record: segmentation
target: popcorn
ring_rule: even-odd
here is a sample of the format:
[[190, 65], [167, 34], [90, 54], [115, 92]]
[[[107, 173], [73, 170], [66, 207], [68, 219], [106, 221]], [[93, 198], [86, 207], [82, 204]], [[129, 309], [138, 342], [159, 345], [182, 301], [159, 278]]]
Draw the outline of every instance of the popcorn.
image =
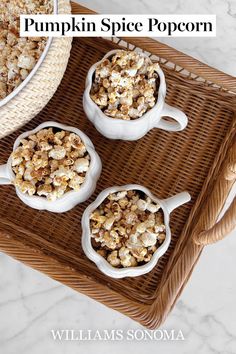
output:
[[38, 132], [37, 131], [36, 138], [32, 135], [30, 138], [31, 140], [35, 140], [36, 139], [36, 141], [49, 141], [47, 140], [53, 141], [54, 137], [53, 129], [51, 128], [46, 129], [48, 128], [44, 129], [43, 129]]
[[20, 14], [52, 14], [53, 0], [1, 0], [0, 5], [0, 53], [1, 51], [0, 60], [0, 100], [4, 98], [9, 94], [24, 81], [34, 67], [41, 55], [45, 47], [47, 39], [45, 38], [33, 38], [35, 37], [23, 38], [19, 37]]
[[[107, 259], [110, 264], [115, 267], [116, 267], [120, 266], [121, 262], [120, 258], [118, 258], [118, 251], [114, 250], [116, 251], [112, 251], [108, 256]], [[101, 250], [98, 250], [97, 252], [99, 253], [99, 251], [101, 252]], [[104, 255], [100, 253], [103, 257], [104, 257]]]
[[50, 149], [48, 156], [55, 160], [62, 160], [66, 155], [66, 151], [64, 147], [62, 146], [60, 146], [56, 145], [51, 151]]
[[58, 145], [62, 145], [62, 140], [65, 136], [65, 132], [64, 131], [60, 131], [60, 132], [55, 133], [54, 138], [54, 143]]
[[83, 145], [79, 136], [73, 133], [71, 133], [68, 137], [68, 142], [70, 143], [72, 147], [78, 149], [83, 148], [84, 145]]
[[154, 203], [149, 197], [145, 196], [138, 191], [134, 190], [122, 191], [110, 194], [103, 202], [90, 216], [91, 238], [96, 240], [96, 251], [108, 261], [112, 266], [120, 268], [123, 267], [129, 267], [142, 265], [150, 261], [154, 253], [157, 249], [164, 241], [166, 236], [165, 231], [164, 216], [159, 204]]
[[89, 161], [85, 158], [80, 158], [76, 160], [74, 164], [74, 170], [78, 173], [82, 173], [87, 171], [89, 167]]
[[119, 199], [118, 202], [121, 208], [124, 209], [125, 209], [125, 208], [128, 204], [129, 203], [127, 198], [122, 198], [124, 199]]
[[24, 164], [21, 164], [19, 165], [15, 167], [14, 166], [15, 172], [16, 174], [20, 176], [23, 176], [26, 170], [25, 171], [25, 167]]
[[44, 196], [47, 197], [51, 192], [52, 194], [52, 186], [49, 184], [42, 184], [44, 185], [40, 185], [37, 190], [37, 194], [40, 196]]
[[23, 150], [21, 147], [17, 148], [12, 154], [12, 165], [13, 167], [19, 165], [23, 162], [23, 156], [21, 154]]
[[32, 175], [33, 170], [29, 168], [27, 168], [24, 173], [24, 180], [27, 181], [32, 181], [34, 178]]
[[125, 215], [125, 220], [127, 224], [129, 224], [134, 225], [137, 220], [137, 214], [135, 212], [131, 211], [129, 212]]
[[150, 198], [146, 198], [148, 199], [145, 201], [141, 199], [138, 201], [137, 206], [139, 209], [144, 211], [147, 210], [153, 213], [157, 212], [160, 208], [161, 207], [157, 204], [154, 204], [152, 203]]
[[34, 57], [30, 55], [27, 55], [21, 54], [18, 59], [18, 63], [17, 63], [19, 68], [22, 68], [28, 70], [32, 70], [35, 65], [36, 61]]
[[[80, 137], [75, 134], [68, 131], [62, 131], [54, 133], [53, 128], [41, 129], [37, 134], [28, 137], [20, 141], [20, 146], [11, 154], [12, 162], [12, 168], [15, 175], [15, 185], [19, 188], [22, 193], [26, 193], [31, 196], [36, 195], [44, 197], [51, 201], [54, 201], [62, 196], [67, 192], [71, 190], [79, 191], [85, 180], [86, 174], [90, 164], [90, 157], [83, 142]], [[66, 151], [66, 146], [70, 150]], [[83, 156], [80, 158], [77, 156]]]
[[26, 140], [28, 139], [21, 139], [20, 143], [22, 144], [25, 149], [29, 149], [31, 150], [35, 147], [36, 143], [37, 142]]
[[[38, 145], [39, 145], [41, 151], [47, 151], [52, 150], [52, 145], [45, 141], [41, 141]], [[49, 156], [52, 157], [54, 156]]]
[[131, 51], [119, 50], [112, 58], [103, 60], [96, 69], [94, 80], [90, 94], [92, 99], [106, 115], [112, 118], [116, 118], [126, 120], [130, 120], [139, 118], [154, 106], [157, 100], [157, 87], [158, 75], [157, 71], [160, 64], [154, 63], [142, 53]]
[[150, 232], [144, 232], [140, 237], [140, 238], [142, 242], [145, 247], [154, 246], [156, 244], [157, 240], [157, 234]]
[[164, 241], [165, 237], [165, 233], [161, 232], [163, 233], [159, 233], [157, 237], [160, 243], [162, 243]]
[[115, 217], [113, 216], [111, 217], [106, 219], [104, 223], [104, 227], [106, 230], [110, 230], [112, 227], [115, 220]]
[[79, 176], [80, 175], [75, 175], [69, 182], [69, 184], [68, 184], [70, 188], [75, 190], [77, 191], [82, 187], [80, 186], [84, 183], [85, 177]]
[[139, 247], [132, 249], [132, 253], [135, 258], [136, 258], [138, 262], [142, 262], [145, 261], [146, 257], [144, 256], [146, 256], [148, 252], [147, 248], [143, 247]]
[[122, 247], [119, 251], [119, 255], [121, 262], [122, 266], [125, 267], [129, 267], [138, 265], [136, 260], [130, 253], [130, 252], [128, 248]]
[[119, 192], [114, 194], [110, 194], [108, 197], [108, 199], [112, 200], [117, 201], [121, 199], [125, 198], [126, 194], [127, 196], [127, 191], [121, 191], [123, 192]]
[[59, 161], [55, 160], [49, 160], [49, 166], [51, 170], [51, 172], [56, 172], [54, 171], [58, 170], [59, 166]]
[[101, 245], [104, 247], [105, 246], [112, 250], [116, 248], [119, 243], [119, 237], [118, 233], [113, 230], [115, 232], [110, 232], [110, 233], [107, 231], [105, 232], [103, 237], [101, 241]]
[[136, 228], [136, 231], [141, 234], [144, 233], [145, 233], [145, 232], [147, 228], [146, 224], [147, 223], [143, 222], [139, 224], [138, 224]]
[[30, 197], [34, 195], [36, 191], [36, 187], [35, 186], [32, 182], [28, 181], [25, 181], [21, 179], [17, 178], [15, 182], [16, 182], [15, 185], [20, 188], [21, 192], [24, 193], [28, 193]]
[[[46, 152], [42, 151], [36, 151], [33, 156], [32, 158], [32, 162], [34, 166], [34, 169], [37, 170], [41, 168], [43, 168], [47, 166], [48, 164], [48, 156]], [[24, 157], [23, 155], [26, 155], [27, 151], [26, 149], [25, 152], [23, 148], [22, 155]], [[25, 159], [26, 161], [30, 159], [29, 158]]]

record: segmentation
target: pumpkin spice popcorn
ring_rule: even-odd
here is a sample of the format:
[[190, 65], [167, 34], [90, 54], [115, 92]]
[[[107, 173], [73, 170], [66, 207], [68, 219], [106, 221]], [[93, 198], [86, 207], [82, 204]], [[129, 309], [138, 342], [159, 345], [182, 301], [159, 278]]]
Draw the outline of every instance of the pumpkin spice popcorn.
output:
[[127, 120], [133, 120], [141, 117], [154, 106], [157, 101], [158, 87], [158, 75], [156, 70], [159, 66], [159, 63], [154, 63], [144, 54], [132, 51], [120, 50], [113, 56], [102, 61], [96, 69], [92, 88], [90, 94], [92, 99], [105, 114], [110, 117]]
[[166, 236], [165, 231], [164, 217], [159, 205], [155, 204], [150, 198], [140, 191], [132, 190], [110, 194], [96, 210], [94, 210], [90, 217], [90, 225], [93, 248], [114, 267], [122, 268], [123, 267], [132, 267], [142, 265], [150, 261], [154, 253], [163, 242]]
[[50, 128], [41, 130], [37, 133], [21, 140], [19, 147], [12, 153], [11, 158], [12, 169], [15, 174], [15, 179], [14, 183], [22, 193], [26, 193], [31, 196], [36, 195], [44, 197], [51, 201], [61, 197], [67, 192], [72, 190], [79, 191], [84, 181], [90, 165], [90, 157], [83, 142], [77, 134], [67, 131]]
[[52, 13], [53, 5], [52, 0], [1, 0], [0, 5], [0, 100], [4, 98], [8, 95], [25, 80], [28, 75], [32, 70], [40, 57], [46, 45], [47, 40], [46, 38], [22, 37], [19, 36], [20, 26], [20, 14], [48, 14]]

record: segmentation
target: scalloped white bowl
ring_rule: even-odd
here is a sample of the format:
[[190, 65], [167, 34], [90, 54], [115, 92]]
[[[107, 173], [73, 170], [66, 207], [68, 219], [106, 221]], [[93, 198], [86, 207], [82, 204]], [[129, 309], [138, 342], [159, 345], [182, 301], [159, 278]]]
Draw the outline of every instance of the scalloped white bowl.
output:
[[[72, 132], [80, 136], [90, 156], [90, 165], [86, 175], [85, 180], [79, 191], [74, 191], [74, 190], [67, 192], [60, 198], [54, 201], [48, 201], [45, 197], [37, 196], [30, 196], [21, 192], [17, 186], [16, 189], [17, 196], [26, 204], [31, 207], [40, 210], [46, 210], [58, 213], [66, 212], [76, 206], [76, 205], [85, 201], [91, 196], [95, 189], [97, 181], [100, 177], [102, 166], [101, 160], [94, 147], [90, 139], [79, 129], [52, 121], [41, 123], [36, 129], [21, 134], [16, 140], [13, 147], [13, 151], [19, 146], [21, 139], [26, 138], [30, 135], [36, 133], [42, 129], [46, 128], [53, 127]], [[12, 160], [10, 156], [6, 164], [0, 166], [0, 184], [12, 184], [12, 181], [15, 179], [15, 175], [10, 164]]]
[[[90, 97], [90, 93], [93, 81], [93, 77], [97, 67], [103, 60], [112, 56], [120, 50], [112, 50], [105, 55], [103, 59], [92, 66], [88, 72], [86, 80], [85, 90], [83, 98], [83, 108], [88, 118], [94, 125], [99, 132], [106, 137], [112, 139], [132, 140], [136, 140], [144, 136], [150, 130], [155, 127], [168, 131], [181, 131], [187, 126], [188, 120], [186, 115], [180, 110], [165, 103], [166, 87], [165, 77], [161, 67], [157, 70], [160, 80], [158, 92], [158, 98], [155, 106], [141, 117], [130, 121], [108, 117], [101, 110]], [[172, 117], [172, 121], [168, 121], [162, 118], [166, 116]], [[148, 59], [148, 56], [143, 53]]]
[[[183, 192], [169, 198], [162, 200], [155, 197], [150, 191], [150, 190], [143, 186], [134, 184], [129, 184], [122, 186], [116, 186], [106, 189], [99, 194], [95, 201], [88, 206], [84, 212], [81, 223], [82, 225], [82, 247], [87, 257], [96, 264], [99, 269], [105, 274], [113, 278], [136, 277], [148, 273], [154, 268], [157, 263], [159, 258], [167, 251], [171, 240], [171, 231], [169, 225], [170, 214], [174, 209], [191, 200], [191, 195], [187, 192]], [[156, 251], [150, 261], [141, 266], [122, 268], [116, 268], [110, 265], [107, 260], [96, 252], [92, 246], [91, 240], [90, 219], [91, 214], [106, 198], [109, 194], [126, 190], [138, 190], [143, 192], [153, 200], [154, 202], [159, 204], [164, 214], [164, 221], [166, 229], [166, 237], [164, 241]]]

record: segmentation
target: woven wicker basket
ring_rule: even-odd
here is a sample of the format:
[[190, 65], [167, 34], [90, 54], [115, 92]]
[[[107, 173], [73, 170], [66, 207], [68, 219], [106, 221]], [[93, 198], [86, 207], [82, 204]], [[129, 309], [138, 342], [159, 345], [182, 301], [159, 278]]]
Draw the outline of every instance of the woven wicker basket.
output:
[[[51, 44], [44, 60], [28, 84], [20, 90], [18, 94], [16, 95], [8, 102], [0, 108], [0, 138], [10, 133], [29, 121], [46, 105], [53, 95], [61, 81], [67, 66], [71, 48], [71, 38], [54, 38]], [[62, 14], [70, 13], [71, 9], [69, 0], [58, 0], [58, 13]]]
[[[12, 150], [12, 144], [20, 133], [31, 129], [49, 119], [78, 127], [90, 137], [103, 162], [103, 171], [96, 190], [91, 199], [64, 214], [55, 214], [31, 209], [19, 201], [12, 186], [1, 186], [0, 191], [0, 250], [28, 265], [126, 315], [150, 328], [155, 328], [162, 323], [177, 300], [190, 276], [205, 245], [220, 240], [236, 226], [236, 198], [220, 221], [216, 222], [236, 177], [236, 79], [205, 65], [190, 57], [154, 40], [143, 38], [135, 38], [113, 42], [106, 39], [74, 38], [70, 60], [65, 74], [60, 86], [50, 102], [33, 120], [20, 130], [0, 140], [0, 164], [5, 163]], [[109, 186], [136, 183], [144, 185], [160, 198], [165, 198], [187, 189], [192, 197], [192, 201], [175, 210], [171, 216], [170, 225], [172, 233], [172, 240], [168, 249], [151, 272], [135, 278], [113, 279], [106, 276], [98, 270], [95, 264], [88, 260], [81, 247], [81, 233], [80, 222], [82, 213], [88, 204], [92, 202], [100, 191]], [[118, 47], [134, 49], [138, 47], [150, 54], [151, 58], [159, 61], [165, 73], [167, 84], [167, 103], [176, 106], [185, 112], [189, 119], [188, 127], [182, 132], [171, 133], [154, 129], [141, 139], [133, 142], [109, 140], [100, 135], [85, 116], [82, 103], [86, 75], [91, 65], [103, 57], [105, 53]], [[73, 3], [72, 9], [74, 13], [88, 13], [91, 11]]]

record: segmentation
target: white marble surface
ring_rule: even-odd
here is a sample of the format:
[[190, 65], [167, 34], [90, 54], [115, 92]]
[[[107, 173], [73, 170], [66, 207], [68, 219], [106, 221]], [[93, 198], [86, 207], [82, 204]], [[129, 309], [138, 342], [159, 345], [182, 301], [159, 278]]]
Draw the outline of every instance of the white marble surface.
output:
[[[219, 243], [205, 248], [197, 266], [181, 297], [165, 323], [161, 328], [168, 329], [182, 330], [186, 341], [131, 342], [125, 341], [116, 342], [70, 341], [55, 342], [52, 338], [51, 329], [63, 328], [76, 330], [83, 329], [99, 330], [108, 329], [135, 329], [142, 328], [138, 324], [126, 317], [80, 294], [17, 262], [4, 254], [0, 254], [0, 354], [40, 354], [109, 353], [132, 352], [139, 354], [146, 352], [156, 352], [170, 354], [186, 354], [190, 353], [213, 354], [232, 354], [236, 352], [236, 337], [235, 304], [236, 284], [235, 279], [236, 259], [235, 255], [236, 243], [236, 232]], [[81, 3], [100, 12], [113, 13], [216, 13], [218, 17], [218, 34], [216, 39], [165, 39], [165, 42], [207, 63], [233, 75], [236, 75], [236, 47], [233, 39], [236, 33], [236, 1], [202, 0], [196, 2], [179, 0], [166, 2], [158, 0], [129, 0], [128, 2], [115, 0], [88, 0]]]
[[74, 0], [77, 2], [100, 13], [137, 14], [217, 14], [217, 36], [213, 38], [158, 38], [158, 40], [198, 59], [207, 64], [225, 72], [236, 77], [236, 47], [235, 43], [236, 35], [236, 0], [200, 0], [196, 1], [190, 0], [173, 0], [169, 1], [157, 0], [130, 0], [126, 1], [116, 0]]

